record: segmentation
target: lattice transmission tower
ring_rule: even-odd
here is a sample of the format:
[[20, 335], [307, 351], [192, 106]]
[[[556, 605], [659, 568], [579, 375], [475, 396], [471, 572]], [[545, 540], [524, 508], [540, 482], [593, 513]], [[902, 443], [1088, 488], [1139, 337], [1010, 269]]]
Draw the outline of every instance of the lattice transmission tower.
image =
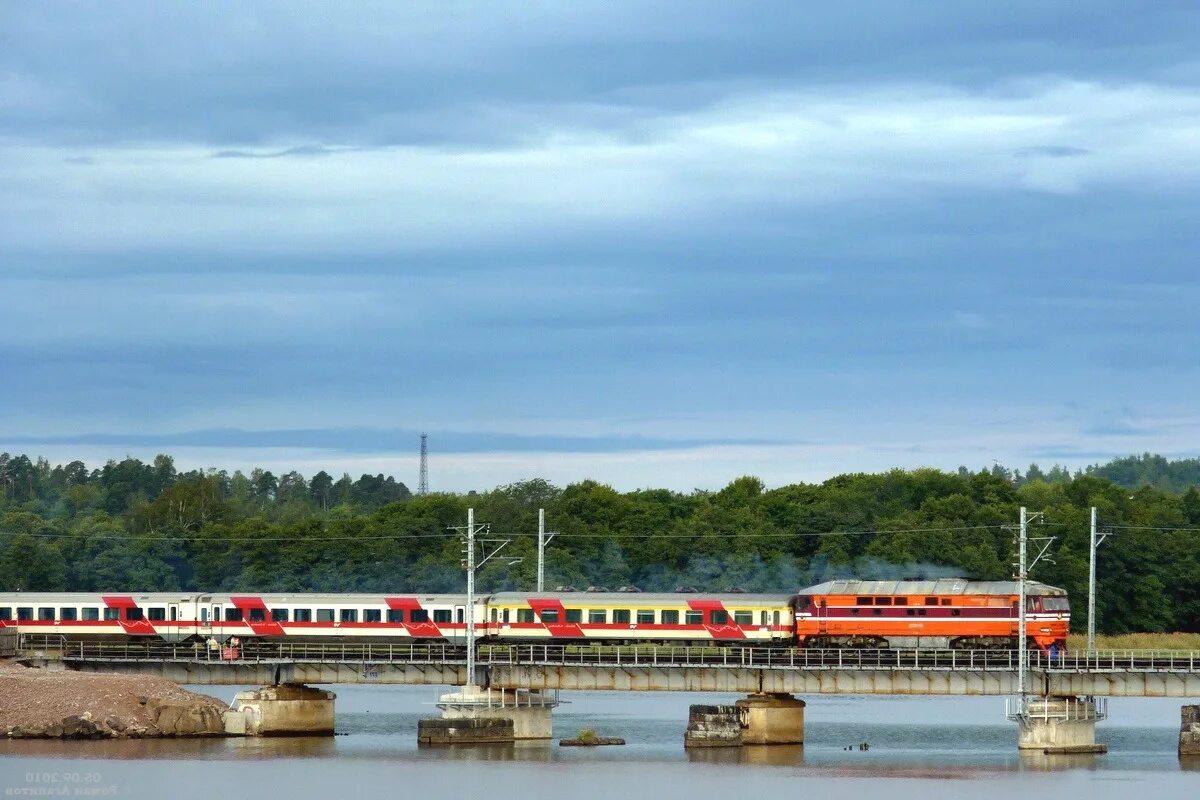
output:
[[428, 462], [427, 433], [420, 433], [420, 460], [417, 495], [422, 496], [429, 494], [428, 475]]

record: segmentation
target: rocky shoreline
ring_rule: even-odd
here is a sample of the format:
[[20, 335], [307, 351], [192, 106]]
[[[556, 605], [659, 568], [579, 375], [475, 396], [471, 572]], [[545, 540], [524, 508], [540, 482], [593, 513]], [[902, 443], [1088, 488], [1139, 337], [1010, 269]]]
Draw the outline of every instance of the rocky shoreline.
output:
[[9, 739], [136, 739], [174, 737], [213, 737], [226, 735], [224, 721], [225, 704], [214, 698], [188, 691], [163, 678], [34, 668], [13, 662], [0, 662], [0, 731]]

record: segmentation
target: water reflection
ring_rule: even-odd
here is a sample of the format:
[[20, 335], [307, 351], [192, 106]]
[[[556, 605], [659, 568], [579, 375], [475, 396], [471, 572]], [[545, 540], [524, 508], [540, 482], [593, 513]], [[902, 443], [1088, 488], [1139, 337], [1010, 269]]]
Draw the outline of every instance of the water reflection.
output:
[[1080, 769], [1093, 770], [1097, 769], [1105, 755], [1093, 753], [1081, 754], [1050, 754], [1037, 750], [1019, 750], [1018, 754], [1021, 770], [1040, 771], [1055, 771]]
[[804, 747], [800, 745], [759, 745], [755, 746], [729, 747], [686, 748], [688, 762], [694, 763], [734, 765], [738, 764], [799, 767], [804, 765]]
[[1181, 771], [1196, 772], [1200, 772], [1200, 755], [1187, 755], [1179, 757], [1179, 764]]

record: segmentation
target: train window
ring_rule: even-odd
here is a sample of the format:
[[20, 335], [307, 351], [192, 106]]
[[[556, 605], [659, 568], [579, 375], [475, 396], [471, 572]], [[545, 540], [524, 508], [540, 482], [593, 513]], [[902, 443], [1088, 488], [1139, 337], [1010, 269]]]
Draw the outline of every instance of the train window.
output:
[[379, 609], [363, 609], [363, 622], [370, 623], [378, 623], [382, 621], [382, 611]]
[[943, 606], [950, 606], [951, 602], [949, 598], [941, 598], [940, 603]]
[[86, 607], [81, 609], [81, 618], [85, 621], [99, 621], [99, 609], [96, 607]]
[[626, 609], [615, 609], [613, 612], [613, 624], [629, 624], [631, 619], [630, 610]]
[[760, 612], [760, 625], [765, 626], [769, 625], [769, 613], [771, 612], [765, 611]]
[[32, 607], [17, 607], [17, 621], [32, 621], [34, 614]]
[[655, 614], [654, 610], [643, 610], [645, 609], [636, 611], [636, 622], [639, 624], [654, 624], [655, 620]]
[[589, 624], [606, 624], [607, 620], [607, 614], [606, 610], [600, 609], [590, 609], [588, 612], [588, 620]]
[[880, 606], [892, 605], [892, 597], [876, 597], [874, 600], [874, 604]]
[[565, 622], [572, 624], [578, 624], [582, 622], [582, 610], [577, 608], [569, 608], [565, 610]]
[[12, 611], [11, 607], [0, 607], [0, 620], [8, 621], [12, 619]]
[[548, 624], [557, 624], [559, 621], [559, 613], [558, 609], [543, 609], [540, 613], [541, 622]]
[[728, 623], [729, 617], [728, 612], [721, 610], [714, 610], [710, 612], [711, 625], [724, 625]]
[[689, 610], [685, 612], [685, 623], [688, 625], [703, 625], [703, 612], [694, 610]]
[[410, 623], [429, 623], [429, 612], [424, 609], [414, 609], [410, 611], [409, 617]]
[[[226, 608], [224, 614], [224, 621], [229, 622], [242, 622], [244, 618], [242, 609], [238, 608]], [[131, 609], [128, 611], [132, 612], [135, 609]]]
[[460, 623], [464, 623], [465, 619], [465, 610], [462, 606], [455, 609], [456, 613], [456, 622]]
[[[857, 605], [863, 606], [867, 606], [872, 605], [872, 597], [857, 597], [855, 603]], [[822, 606], [826, 605], [822, 601]]]
[[772, 612], [773, 622], [772, 624], [778, 626], [780, 621], [780, 613], [781, 612], [777, 611]]
[[925, 604], [930, 606], [934, 606], [938, 605], [938, 598], [936, 597], [928, 596], [924, 598]]
[[166, 616], [165, 613], [165, 608], [161, 607], [152, 607], [147, 610], [148, 619], [152, 621], [165, 621]]
[[404, 623], [404, 609], [389, 609], [387, 613], [387, 619], [388, 623], [396, 624], [400, 624]]
[[73, 607], [61, 608], [61, 619], [64, 621], [73, 621], [77, 620], [77, 609]]
[[293, 613], [293, 621], [297, 623], [312, 623], [312, 610], [307, 608], [302, 609], [295, 609]]
[[498, 609], [492, 608], [490, 611], [490, 622], [494, 623], [498, 622]]
[[[748, 626], [753, 625], [753, 616], [752, 612], [746, 611], [735, 611], [733, 616], [736, 624], [742, 626]], [[766, 612], [762, 612], [765, 618]], [[764, 625], [766, 621], [764, 618]]]
[[517, 623], [530, 623], [534, 622], [534, 613], [533, 609], [523, 608], [521, 609], [517, 609]]
[[248, 618], [251, 623], [260, 623], [265, 622], [266, 616], [266, 609], [248, 609]]
[[679, 611], [673, 609], [671, 610], [663, 610], [660, 617], [662, 625], [677, 625], [679, 622]]
[[908, 597], [895, 597], [894, 600], [894, 605], [901, 606], [908, 606]]
[[1069, 611], [1069, 602], [1067, 598], [1063, 597], [1051, 597], [1047, 596], [1042, 598], [1042, 606], [1045, 611]]
[[506, 608], [502, 610], [502, 623], [507, 625], [510, 621], [510, 610]]
[[42, 621], [51, 621], [55, 620], [56, 616], [55, 612], [57, 611], [52, 607], [40, 607], [38, 610], [38, 619]]
[[271, 610], [271, 617], [273, 622], [280, 623], [285, 623], [289, 621], [289, 610], [285, 608], [276, 608]]
[[450, 623], [452, 620], [452, 613], [450, 609], [435, 609], [433, 612], [433, 619], [434, 623]]
[[339, 621], [342, 623], [357, 623], [358, 619], [358, 613], [357, 609], [339, 609]]
[[[144, 619], [144, 614], [141, 608], [131, 607], [125, 610], [125, 619], [129, 621], [140, 621]], [[239, 613], [238, 619], [240, 619], [240, 610], [233, 609]]]
[[105, 607], [103, 617], [107, 621], [115, 621], [120, 619], [120, 609], [116, 608], [109, 608]]
[[316, 612], [316, 621], [319, 623], [333, 623], [335, 615], [333, 608], [318, 608]]

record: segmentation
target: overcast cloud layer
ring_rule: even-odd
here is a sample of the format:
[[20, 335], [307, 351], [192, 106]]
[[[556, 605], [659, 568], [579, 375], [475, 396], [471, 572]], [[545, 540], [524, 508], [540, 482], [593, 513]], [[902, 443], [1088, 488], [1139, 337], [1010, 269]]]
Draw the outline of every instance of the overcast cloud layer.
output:
[[229, 4], [0, 4], [0, 448], [70, 459], [176, 452], [185, 465], [388, 471], [413, 484], [417, 431], [430, 431], [434, 488], [469, 489], [540, 475], [562, 482], [591, 476], [618, 486], [716, 487], [747, 471], [773, 484], [890, 466], [1085, 463], [1140, 450], [1195, 456], [1200, 432], [1197, 246], [1200, 240], [1200, 8], [1194, 2], [954, 3], [754, 4], [661, 3]]

